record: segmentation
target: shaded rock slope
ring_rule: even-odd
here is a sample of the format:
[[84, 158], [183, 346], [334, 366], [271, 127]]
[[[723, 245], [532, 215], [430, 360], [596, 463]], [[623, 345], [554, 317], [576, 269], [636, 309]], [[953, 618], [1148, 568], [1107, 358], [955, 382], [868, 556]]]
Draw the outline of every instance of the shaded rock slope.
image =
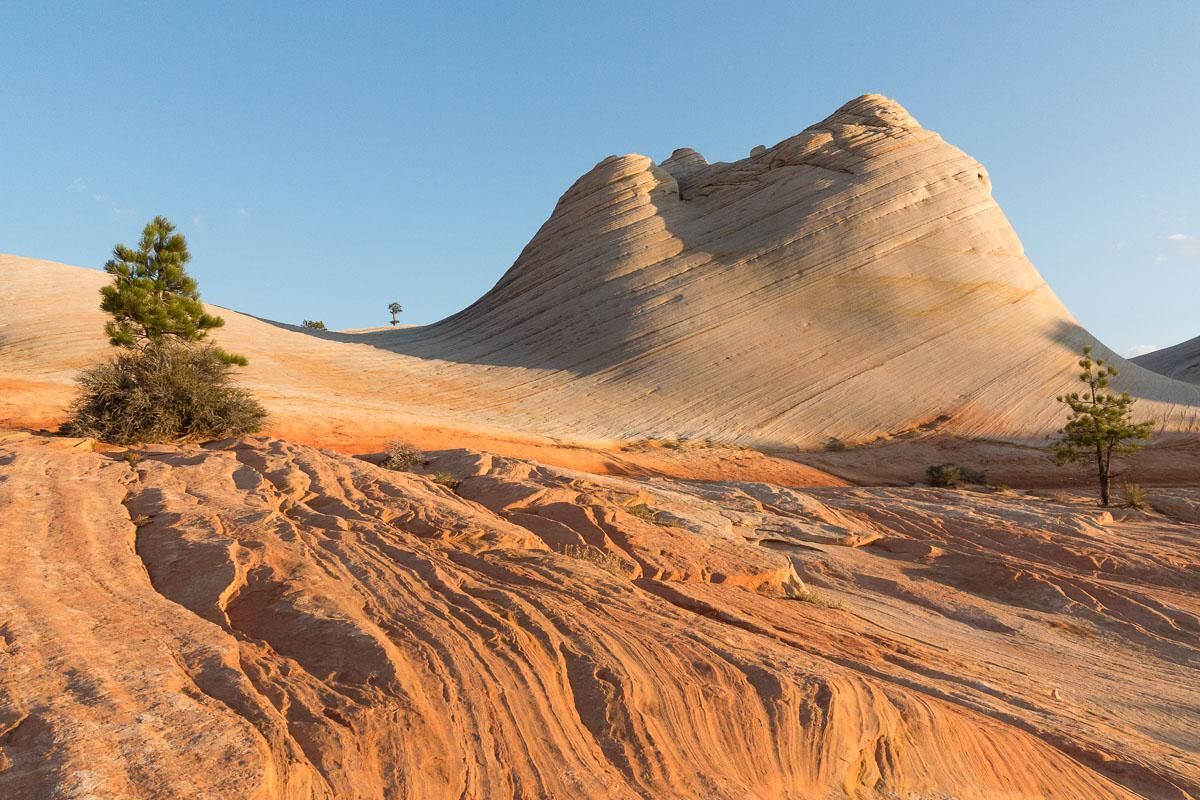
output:
[[1154, 372], [1182, 381], [1194, 384], [1200, 384], [1200, 336], [1175, 345], [1133, 358], [1132, 362]]
[[[1074, 364], [1080, 344], [1095, 341], [1074, 320], [1023, 254], [1021, 244], [993, 198], [986, 170], [887, 98], [866, 94], [801, 133], [737, 162], [710, 164], [697, 152], [681, 149], [659, 165], [639, 154], [607, 158], [575, 183], [496, 287], [464, 311], [429, 327], [347, 334], [306, 332], [229, 312], [220, 337], [251, 357], [245, 380], [273, 410], [272, 432], [327, 442], [369, 439], [390, 425], [415, 422], [594, 441], [681, 437], [765, 448], [817, 447], [833, 436], [851, 445], [929, 433], [1032, 441], [1057, 428], [1062, 412], [1054, 397], [1075, 386]], [[74, 370], [103, 356], [104, 342], [95, 293], [104, 275], [5, 255], [0, 258], [0, 299], [11, 312], [0, 325], [0, 422], [28, 425], [62, 419]], [[1165, 432], [1200, 429], [1200, 390], [1122, 361], [1121, 387], [1136, 395]]]
[[[7, 798], [809, 798], [1029, 798], [1193, 798], [1200, 794], [1198, 542], [1194, 525], [1154, 513], [1125, 512], [1118, 518], [1081, 503], [1022, 495], [907, 489], [792, 490], [756, 483], [696, 483], [595, 477], [469, 451], [434, 453], [427, 470], [454, 474], [457, 492], [422, 475], [389, 472], [362, 461], [272, 439], [215, 443], [203, 449], [151, 448], [133, 459], [87, 451], [88, 442], [9, 435], [0, 448], [0, 795]], [[1200, 507], [1195, 491], [1176, 490], [1156, 500], [1183, 514]]]

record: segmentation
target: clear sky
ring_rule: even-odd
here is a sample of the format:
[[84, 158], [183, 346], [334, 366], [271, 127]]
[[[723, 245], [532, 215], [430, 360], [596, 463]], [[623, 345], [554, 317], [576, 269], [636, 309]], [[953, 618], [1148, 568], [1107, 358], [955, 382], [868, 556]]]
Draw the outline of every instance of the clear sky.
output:
[[148, 218], [165, 213], [186, 233], [205, 300], [276, 320], [318, 318], [337, 328], [383, 324], [389, 300], [402, 302], [405, 322], [432, 322], [472, 302], [498, 279], [574, 180], [606, 155], [640, 151], [660, 161], [678, 146], [695, 147], [711, 161], [743, 158], [754, 144], [773, 144], [820, 120], [845, 101], [868, 91], [893, 96], [924, 124], [983, 162], [1030, 258], [1080, 320], [1119, 352], [1169, 345], [1200, 332], [1200, 2], [1044, 2], [508, 3], [15, 3], [0, 0], [0, 251], [99, 268], [116, 241], [133, 241]]

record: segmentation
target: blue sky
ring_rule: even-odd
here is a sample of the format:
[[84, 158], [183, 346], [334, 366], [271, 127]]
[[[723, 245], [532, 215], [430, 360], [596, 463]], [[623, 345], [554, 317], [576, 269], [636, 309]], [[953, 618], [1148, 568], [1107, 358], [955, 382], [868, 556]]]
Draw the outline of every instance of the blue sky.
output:
[[332, 328], [382, 324], [390, 299], [404, 303], [406, 322], [432, 322], [470, 303], [498, 279], [573, 180], [609, 153], [642, 152], [660, 161], [678, 146], [692, 146], [711, 160], [731, 160], [792, 135], [864, 91], [885, 93], [988, 167], [996, 194], [1039, 270], [1082, 322], [1121, 353], [1200, 335], [1200, 3], [638, 3], [436, 3], [186, 4], [0, 2], [0, 251], [99, 267], [116, 241], [132, 241], [153, 214], [167, 214], [187, 233], [204, 299], [276, 320], [324, 319]]

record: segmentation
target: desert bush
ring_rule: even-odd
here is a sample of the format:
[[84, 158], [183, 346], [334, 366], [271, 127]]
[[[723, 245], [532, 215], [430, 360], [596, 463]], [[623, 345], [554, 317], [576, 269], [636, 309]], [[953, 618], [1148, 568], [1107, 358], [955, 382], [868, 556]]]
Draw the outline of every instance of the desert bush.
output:
[[78, 436], [91, 436], [104, 441], [120, 444], [192, 441], [241, 435], [259, 430], [267, 413], [248, 391], [233, 384], [229, 361], [216, 347], [191, 345], [163, 338], [138, 348], [120, 350], [112, 360], [81, 371], [77, 381], [80, 392], [72, 407], [68, 433]]
[[986, 484], [986, 475], [982, 472], [952, 464], [930, 465], [926, 471], [926, 479], [930, 486], [942, 488], [958, 488], [970, 484], [975, 484], [979, 485]]
[[1129, 508], [1143, 510], [1146, 506], [1145, 490], [1136, 483], [1127, 483], [1123, 486], [1125, 501], [1124, 505]]
[[959, 467], [964, 480], [969, 484], [982, 485], [987, 485], [988, 482], [986, 473], [966, 467]]
[[846, 444], [840, 439], [836, 437], [831, 437], [824, 443], [824, 450], [827, 452], [841, 452], [846, 450], [847, 448]]
[[838, 610], [843, 608], [842, 603], [835, 599], [828, 598], [811, 589], [806, 587], [791, 595], [790, 599], [815, 605], [820, 607]]
[[328, 330], [324, 322], [320, 320], [314, 320], [304, 319], [302, 322], [300, 327], [307, 329], [319, 330], [323, 331]]
[[657, 525], [666, 525], [659, 512], [651, 508], [644, 503], [635, 503], [625, 507], [625, 511], [636, 518]]
[[930, 486], [941, 488], [958, 488], [964, 485], [965, 481], [961, 471], [958, 467], [950, 464], [932, 465], [926, 469], [926, 479]]
[[436, 484], [443, 486], [451, 490], [456, 492], [461, 484], [461, 480], [451, 473], [444, 471], [437, 471], [429, 475], [430, 480]]
[[423, 463], [423, 453], [405, 442], [394, 441], [386, 448], [384, 460], [381, 465], [387, 469], [399, 471], [412, 471]]
[[562, 554], [576, 559], [590, 562], [619, 577], [626, 578], [636, 573], [637, 566], [609, 552], [588, 544], [564, 544], [561, 549]]

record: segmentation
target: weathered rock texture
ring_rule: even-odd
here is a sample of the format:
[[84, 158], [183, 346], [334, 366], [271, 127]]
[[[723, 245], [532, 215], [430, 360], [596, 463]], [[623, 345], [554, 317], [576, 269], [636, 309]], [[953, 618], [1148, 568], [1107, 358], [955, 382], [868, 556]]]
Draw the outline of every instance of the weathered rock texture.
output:
[[[1055, 428], [1062, 412], [1052, 399], [1074, 381], [1073, 364], [1081, 344], [1094, 341], [1078, 326], [1023, 254], [1019, 241], [992, 197], [983, 166], [921, 126], [887, 97], [860, 97], [802, 133], [735, 163], [708, 164], [697, 152], [681, 148], [659, 166], [638, 154], [606, 159], [565, 193], [548, 221], [495, 288], [470, 308], [434, 326], [371, 338], [411, 352], [473, 364], [551, 369], [499, 397], [515, 401], [536, 393], [538, 406], [575, 418], [578, 430], [592, 435], [676, 433], [767, 446], [814, 443], [820, 435], [857, 443], [922, 428], [973, 436], [1035, 437]], [[1155, 410], [1169, 427], [1195, 428], [1200, 394], [1130, 367], [1124, 378], [1126, 389], [1160, 403]], [[589, 390], [587, 407], [576, 401], [582, 386]]]
[[[550, 217], [495, 288], [467, 309], [430, 327], [353, 334], [311, 333], [223, 311], [230, 324], [218, 336], [252, 359], [245, 379], [273, 411], [272, 432], [335, 444], [379, 436], [381, 429], [414, 422], [593, 441], [680, 436], [763, 448], [818, 447], [832, 436], [852, 445], [916, 433], [1035, 440], [1058, 427], [1063, 413], [1054, 396], [1076, 386], [1074, 364], [1080, 344], [1095, 341], [1079, 327], [1023, 254], [1019, 241], [993, 199], [984, 167], [919, 124], [893, 100], [867, 94], [800, 134], [735, 163], [708, 164], [696, 151], [680, 149], [660, 165], [641, 155], [606, 158], [565, 193]], [[95, 272], [0, 256], [0, 295], [7, 313], [0, 327], [0, 419], [20, 425], [61, 419], [74, 369], [101, 358], [105, 349], [95, 292], [105, 278]], [[1123, 362], [1121, 383], [1168, 432], [1200, 430], [1200, 390]]]
[[[1025, 478], [1049, 461], [1031, 442], [1059, 423], [1055, 395], [1074, 386], [1077, 346], [1090, 341], [1035, 272], [990, 195], [985, 171], [885, 98], [864, 96], [803, 133], [733, 164], [713, 164], [684, 148], [658, 166], [642, 155], [607, 159], [578, 181], [499, 284], [469, 309], [426, 329], [321, 334], [229, 312], [218, 339], [252, 359], [244, 380], [272, 410], [271, 432], [363, 452], [392, 437], [495, 442], [589, 469], [676, 478], [602, 477], [462, 448], [433, 453], [419, 474], [389, 472], [365, 461], [273, 438], [121, 452], [78, 440], [0, 431], [0, 799], [167, 800], [668, 798], [832, 800], [1194, 800], [1200, 796], [1200, 494], [1194, 486], [1149, 492], [1150, 511], [1101, 511], [1074, 496], [847, 487], [844, 480], [910, 480], [941, 459]], [[65, 417], [75, 371], [106, 356], [97, 271], [0, 255], [0, 427], [55, 425]], [[1124, 363], [1121, 382], [1168, 433], [1197, 429], [1200, 389]], [[1194, 483], [1197, 447], [1167, 436], [1146, 462], [1174, 484]], [[746, 449], [823, 445], [834, 437], [844, 443], [901, 441], [897, 447], [829, 449], [802, 465]]]
[[1132, 362], [1154, 372], [1182, 381], [1194, 384], [1200, 384], [1200, 336], [1190, 340], [1134, 358]]
[[[1076, 501], [1017, 495], [910, 489], [791, 490], [755, 483], [698, 484], [595, 477], [467, 451], [435, 453], [427, 471], [451, 472], [461, 482], [456, 493], [424, 476], [389, 472], [355, 459], [274, 440], [217, 443], [204, 449], [150, 448], [136, 458], [87, 451], [87, 442], [10, 436], [0, 447], [0, 791], [4, 798], [737, 798], [957, 798], [961, 800], [1189, 798], [1200, 794], [1198, 541], [1195, 527], [1154, 513], [1105, 513]], [[1163, 500], [1194, 514], [1198, 494], [1176, 489]]]

